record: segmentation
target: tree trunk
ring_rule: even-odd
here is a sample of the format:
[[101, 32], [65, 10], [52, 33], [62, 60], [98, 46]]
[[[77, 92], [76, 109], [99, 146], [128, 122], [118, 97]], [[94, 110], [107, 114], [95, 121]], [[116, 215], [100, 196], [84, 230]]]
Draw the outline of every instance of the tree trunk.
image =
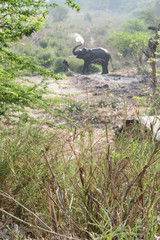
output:
[[154, 86], [156, 87], [157, 80], [156, 75], [156, 55], [153, 51], [153, 61], [151, 62], [152, 72], [152, 81]]

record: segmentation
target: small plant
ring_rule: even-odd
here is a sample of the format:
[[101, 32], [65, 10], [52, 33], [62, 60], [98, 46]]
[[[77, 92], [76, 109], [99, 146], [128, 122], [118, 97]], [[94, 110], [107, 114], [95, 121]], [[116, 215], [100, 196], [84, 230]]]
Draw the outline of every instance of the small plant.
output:
[[75, 113], [73, 114], [78, 113], [85, 111], [84, 110], [84, 108], [86, 104], [84, 103], [77, 102], [73, 102], [69, 105], [68, 104], [67, 110], [71, 113]]

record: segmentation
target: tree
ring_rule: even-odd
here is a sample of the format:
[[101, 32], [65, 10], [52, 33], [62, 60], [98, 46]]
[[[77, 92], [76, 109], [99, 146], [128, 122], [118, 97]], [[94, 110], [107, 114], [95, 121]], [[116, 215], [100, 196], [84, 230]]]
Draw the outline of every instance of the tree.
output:
[[139, 32], [141, 31], [136, 31], [132, 33], [128, 32], [115, 32], [109, 39], [113, 40], [112, 41], [111, 43], [112, 45], [117, 47], [120, 52], [123, 56], [123, 57], [130, 56], [133, 60], [137, 66], [137, 69], [139, 69], [141, 65], [142, 61], [143, 50], [147, 47], [148, 41], [148, 40], [150, 37], [149, 33]]
[[51, 13], [53, 20], [53, 21], [58, 22], [62, 21], [68, 17], [68, 9], [63, 6], [59, 7], [55, 9], [52, 10]]
[[[0, 115], [5, 114], [8, 109], [13, 110], [17, 107], [23, 109], [25, 105], [32, 107], [34, 102], [35, 103], [39, 102], [42, 98], [42, 89], [37, 85], [28, 86], [28, 84], [18, 81], [14, 81], [18, 78], [27, 73], [27, 71], [31, 69], [46, 77], [50, 76], [55, 78], [59, 77], [41, 67], [31, 59], [15, 53], [10, 49], [11, 45], [17, 42], [23, 38], [23, 36], [31, 37], [33, 33], [40, 30], [44, 26], [44, 22], [48, 13], [49, 7], [55, 7], [58, 5], [54, 3], [48, 4], [46, 0], [3, 0], [0, 4]], [[79, 12], [80, 8], [73, 0], [65, 0], [65, 2], [69, 7], [74, 8]]]
[[[151, 8], [152, 9], [147, 9], [142, 11], [140, 14], [140, 18], [148, 25], [155, 25], [155, 26], [159, 24], [160, 19], [159, 16], [158, 16], [155, 14], [155, 10]], [[157, 9], [159, 9], [158, 6]]]
[[144, 53], [148, 59], [148, 61], [151, 65], [152, 69], [152, 81], [155, 86], [156, 86], [156, 80], [157, 82], [156, 75], [156, 60], [157, 48], [159, 44], [159, 37], [160, 39], [159, 33], [160, 29], [160, 25], [159, 23], [158, 27], [152, 26], [148, 27], [149, 30], [153, 30], [155, 32], [155, 36], [154, 37], [149, 39], [148, 43], [148, 47], [144, 52]]
[[123, 27], [123, 30], [126, 32], [134, 33], [135, 31], [140, 32], [146, 32], [146, 23], [145, 25], [144, 21], [137, 19], [133, 19], [129, 20]]

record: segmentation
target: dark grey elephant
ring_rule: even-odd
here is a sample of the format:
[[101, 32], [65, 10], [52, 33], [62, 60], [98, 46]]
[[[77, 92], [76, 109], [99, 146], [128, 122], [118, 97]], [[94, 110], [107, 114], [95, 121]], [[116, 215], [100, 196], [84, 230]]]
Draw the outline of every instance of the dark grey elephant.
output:
[[77, 58], [82, 59], [84, 60], [83, 71], [82, 69], [82, 74], [90, 72], [89, 71], [89, 66], [92, 64], [97, 64], [101, 65], [103, 69], [102, 74], [107, 74], [108, 72], [108, 63], [110, 59], [111, 61], [111, 56], [107, 49], [101, 48], [96, 48], [90, 49], [84, 48], [77, 50], [75, 50], [83, 44], [78, 44], [80, 45], [75, 46], [73, 50], [73, 53]]

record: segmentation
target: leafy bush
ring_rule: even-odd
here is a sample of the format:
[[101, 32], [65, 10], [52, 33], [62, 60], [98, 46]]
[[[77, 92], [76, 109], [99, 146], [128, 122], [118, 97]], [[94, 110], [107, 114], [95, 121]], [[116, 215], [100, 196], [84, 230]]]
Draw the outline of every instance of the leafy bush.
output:
[[132, 33], [128, 32], [117, 32], [113, 33], [111, 37], [107, 38], [112, 40], [111, 45], [116, 46], [119, 50], [121, 54], [123, 54], [124, 57], [128, 55], [136, 58], [140, 53], [140, 55], [142, 54], [142, 50], [146, 48], [148, 44], [148, 39], [151, 37], [149, 33], [139, 32], [136, 32], [138, 31]]
[[47, 68], [51, 68], [49, 67], [53, 66], [54, 59], [56, 58], [55, 55], [54, 51], [49, 48], [44, 49], [46, 50], [42, 50], [38, 52], [37, 57], [41, 64], [43, 66]]
[[133, 31], [135, 32], [117, 32], [113, 33], [111, 37], [107, 38], [111, 40], [113, 40], [109, 43], [113, 46], [116, 46], [120, 53], [118, 53], [124, 57], [126, 57], [128, 56], [136, 66], [138, 70], [141, 69], [143, 52], [147, 47], [149, 38], [151, 37], [149, 33], [142, 32], [138, 31]]
[[39, 42], [40, 47], [45, 48], [47, 48], [48, 44], [48, 40], [44, 39], [41, 39]]
[[126, 32], [134, 33], [135, 31], [142, 32], [146, 32], [147, 30], [146, 22], [145, 24], [144, 21], [137, 19], [132, 19], [130, 20], [123, 26], [123, 30]]
[[[83, 60], [80, 60], [76, 58], [65, 58], [68, 61], [69, 67], [70, 70], [75, 73], [81, 73], [82, 71], [83, 64]], [[58, 58], [57, 57], [54, 63], [54, 72], [56, 73], [60, 73], [64, 72], [64, 63], [63, 65], [64, 58], [61, 57]]]
[[68, 17], [68, 9], [62, 6], [60, 6], [55, 9], [51, 9], [50, 14], [52, 17], [54, 22], [58, 22], [63, 21]]
[[63, 62], [64, 58], [56, 58], [55, 62], [54, 63], [54, 72], [56, 73], [60, 73], [64, 72], [64, 66]]
[[83, 66], [84, 62], [83, 60], [75, 58], [70, 58], [68, 59], [69, 65], [70, 70], [76, 73], [81, 73], [82, 71]]
[[102, 69], [101, 65], [91, 64], [89, 68], [89, 72], [92, 73], [96, 73], [101, 71]]
[[[155, 10], [151, 8], [150, 8], [143, 10], [140, 14], [140, 18], [147, 24], [151, 25], [152, 26], [158, 26], [158, 25], [160, 21], [159, 13], [158, 15], [155, 14]], [[158, 7], [157, 8], [158, 10]]]

